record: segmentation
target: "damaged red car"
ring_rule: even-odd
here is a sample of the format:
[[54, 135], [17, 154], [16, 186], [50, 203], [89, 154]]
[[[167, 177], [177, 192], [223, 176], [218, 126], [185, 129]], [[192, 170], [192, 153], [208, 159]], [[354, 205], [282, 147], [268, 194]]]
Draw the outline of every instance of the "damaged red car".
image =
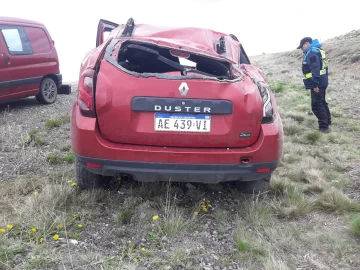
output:
[[87, 54], [82, 62], [79, 76], [77, 101], [73, 104], [71, 123], [71, 134], [72, 148], [76, 157], [76, 179], [80, 188], [96, 188], [102, 186], [110, 176], [131, 175], [134, 180], [142, 182], [162, 181], [216, 183], [227, 181], [236, 181], [244, 192], [261, 192], [268, 188], [272, 174], [279, 164], [283, 150], [283, 127], [273, 94], [261, 69], [252, 65], [242, 45], [234, 35], [201, 28], [188, 27], [176, 28], [134, 23], [133, 18], [121, 25], [100, 19], [95, 48]]

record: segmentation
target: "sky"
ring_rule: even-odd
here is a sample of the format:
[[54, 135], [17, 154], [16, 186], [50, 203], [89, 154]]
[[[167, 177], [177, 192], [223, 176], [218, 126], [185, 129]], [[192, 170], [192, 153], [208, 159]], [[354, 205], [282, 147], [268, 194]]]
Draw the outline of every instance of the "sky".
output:
[[126, 22], [128, 18], [132, 17], [136, 23], [143, 23], [172, 26], [191, 26], [208, 28], [218, 31], [235, 34], [243, 45], [251, 61], [251, 56], [266, 53], [274, 53], [292, 50], [297, 47], [301, 38], [307, 36], [318, 39], [322, 42], [328, 39], [360, 28], [360, 22], [358, 15], [360, 1], [348, 0], [337, 1], [329, 0], [306, 1], [276, 0], [184, 0], [180, 1], [152, 0], [112, 1], [108, 0], [94, 1], [75, 0], [71, 1], [65, 0], [56, 2], [40, 0], [17, 0], [15, 5], [13, 1], [1, 1], [0, 10], [0, 16], [6, 16], [22, 18], [39, 21], [45, 24], [53, 39], [58, 53], [63, 81], [77, 81], [81, 61], [86, 53], [95, 47], [97, 26], [100, 19], [104, 19], [121, 24]]

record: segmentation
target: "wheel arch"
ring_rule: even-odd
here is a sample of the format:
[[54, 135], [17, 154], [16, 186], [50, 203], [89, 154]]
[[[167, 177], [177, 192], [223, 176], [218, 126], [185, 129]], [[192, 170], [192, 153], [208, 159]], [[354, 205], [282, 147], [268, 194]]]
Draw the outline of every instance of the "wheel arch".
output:
[[[60, 88], [60, 83], [58, 77], [54, 74], [48, 74], [44, 76], [43, 77], [41, 81], [41, 82], [46, 78], [51, 78], [55, 82], [58, 89]], [[41, 88], [41, 84], [40, 82], [40, 86]]]

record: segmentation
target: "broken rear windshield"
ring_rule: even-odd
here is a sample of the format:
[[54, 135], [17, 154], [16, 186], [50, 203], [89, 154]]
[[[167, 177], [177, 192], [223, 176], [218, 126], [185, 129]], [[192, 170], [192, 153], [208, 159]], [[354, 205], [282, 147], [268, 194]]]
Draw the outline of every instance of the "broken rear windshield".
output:
[[130, 71], [140, 73], [162, 73], [179, 71], [184, 77], [189, 73], [196, 73], [203, 76], [214, 77], [218, 79], [233, 79], [230, 70], [230, 63], [202, 56], [185, 52], [181, 52], [173, 49], [159, 47], [155, 45], [149, 44], [130, 42], [125, 42], [121, 47], [118, 56], [118, 64]]

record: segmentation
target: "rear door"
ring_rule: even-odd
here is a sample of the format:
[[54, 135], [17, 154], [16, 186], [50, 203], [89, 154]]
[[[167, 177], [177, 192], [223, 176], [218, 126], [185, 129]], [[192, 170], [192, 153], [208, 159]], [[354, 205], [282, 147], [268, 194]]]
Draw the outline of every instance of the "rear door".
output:
[[103, 43], [105, 41], [112, 30], [119, 26], [120, 25], [106, 20], [100, 19], [98, 26], [97, 32], [96, 47], [97, 47]]

